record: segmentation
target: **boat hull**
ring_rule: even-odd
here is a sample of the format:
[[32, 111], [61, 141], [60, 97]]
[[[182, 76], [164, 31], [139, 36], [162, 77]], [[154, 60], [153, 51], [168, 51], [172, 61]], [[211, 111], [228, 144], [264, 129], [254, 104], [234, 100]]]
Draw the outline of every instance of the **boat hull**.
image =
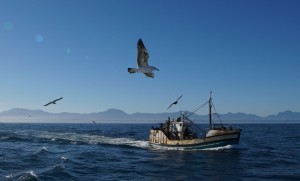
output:
[[224, 146], [229, 145], [237, 144], [239, 143], [240, 135], [241, 130], [237, 129], [239, 130], [231, 130], [226, 131], [222, 130], [222, 132], [218, 132], [218, 134], [202, 137], [204, 138], [186, 139], [171, 140], [166, 137], [166, 135], [160, 130], [150, 130], [150, 144], [155, 145], [171, 147], [177, 147], [187, 149], [199, 149], [212, 148]]

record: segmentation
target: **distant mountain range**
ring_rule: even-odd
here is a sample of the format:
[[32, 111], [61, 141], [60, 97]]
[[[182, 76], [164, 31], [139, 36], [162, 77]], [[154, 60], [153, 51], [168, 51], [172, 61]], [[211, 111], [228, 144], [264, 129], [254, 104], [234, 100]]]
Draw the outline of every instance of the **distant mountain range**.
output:
[[[166, 113], [140, 113], [128, 114], [121, 110], [115, 109], [109, 109], [106, 111], [95, 113], [84, 114], [63, 112], [61, 113], [51, 113], [40, 110], [31, 110], [19, 108], [15, 108], [7, 111], [0, 112], [0, 122], [50, 122], [75, 123], [84, 123], [93, 121], [105, 123], [158, 123], [162, 122], [168, 118], [177, 118], [180, 114], [180, 112]], [[230, 123], [257, 123], [280, 122], [282, 123], [287, 122], [295, 122], [300, 123], [300, 112], [284, 111], [286, 112], [280, 112], [275, 115], [270, 115], [266, 117], [262, 117], [252, 114], [239, 113], [235, 113], [219, 114], [217, 118], [215, 115], [215, 119], [218, 123], [219, 117], [222, 121]], [[198, 123], [208, 123], [208, 115], [203, 115], [194, 114], [189, 118]], [[191, 114], [187, 111], [187, 115]]]

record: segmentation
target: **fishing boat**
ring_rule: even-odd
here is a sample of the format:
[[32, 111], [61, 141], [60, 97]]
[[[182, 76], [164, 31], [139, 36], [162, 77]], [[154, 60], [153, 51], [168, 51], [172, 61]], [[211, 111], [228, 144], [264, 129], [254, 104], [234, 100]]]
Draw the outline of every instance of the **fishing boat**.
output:
[[[170, 147], [179, 147], [185, 149], [198, 149], [213, 148], [225, 146], [230, 145], [239, 144], [241, 129], [230, 126], [225, 126], [220, 122], [219, 124], [215, 124], [213, 120], [213, 115], [217, 114], [212, 112], [212, 107], [214, 107], [212, 100], [211, 93], [210, 91], [209, 100], [205, 103], [198, 109], [188, 115], [184, 112], [176, 119], [170, 119], [170, 117], [164, 122], [166, 123], [161, 123], [159, 127], [152, 127], [149, 138], [151, 145], [156, 145]], [[201, 108], [208, 104], [209, 111], [209, 126], [208, 130], [204, 130], [188, 118], [193, 114]]]

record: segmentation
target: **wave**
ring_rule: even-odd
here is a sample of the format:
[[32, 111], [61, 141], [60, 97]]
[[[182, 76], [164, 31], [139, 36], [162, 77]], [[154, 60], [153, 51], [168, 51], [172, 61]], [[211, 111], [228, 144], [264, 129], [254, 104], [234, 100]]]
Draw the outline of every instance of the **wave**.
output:
[[39, 174], [39, 178], [43, 180], [77, 180], [77, 178], [70, 174], [65, 168], [64, 164], [58, 164], [40, 171]]
[[28, 180], [32, 181], [47, 180], [76, 180], [76, 177], [73, 176], [65, 170], [65, 168], [63, 164], [59, 164], [57, 165], [51, 166], [44, 169], [39, 169], [36, 171], [31, 170], [29, 171], [21, 172], [16, 174], [12, 174], [5, 176], [6, 180]]
[[64, 156], [60, 157], [61, 160], [68, 160], [68, 158]]
[[31, 170], [31, 171], [22, 172], [15, 175], [12, 174], [4, 177], [7, 179], [10, 180], [24, 180], [37, 181], [39, 180], [35, 172]]
[[30, 140], [28, 139], [22, 135], [19, 135], [15, 133], [0, 133], [0, 140], [11, 142], [25, 142]]
[[48, 166], [44, 167], [37, 167], [34, 169], [31, 168], [29, 171], [26, 170], [19, 172], [12, 173], [6, 176], [5, 175], [5, 180], [28, 180], [32, 181], [41, 180], [78, 180], [73, 176], [65, 168], [65, 163], [68, 159], [67, 156], [63, 156], [57, 157], [53, 155], [45, 157], [44, 155], [40, 158], [41, 154], [48, 153], [52, 153], [48, 151], [46, 147], [43, 147], [33, 154], [29, 155], [30, 156], [25, 156], [26, 158], [22, 160], [22, 162], [29, 163], [31, 164], [29, 165], [37, 165], [41, 163], [46, 161]]
[[39, 148], [34, 154], [34, 155], [38, 155], [48, 153], [50, 153], [50, 151], [47, 151], [49, 150], [45, 147], [41, 147], [43, 148]]

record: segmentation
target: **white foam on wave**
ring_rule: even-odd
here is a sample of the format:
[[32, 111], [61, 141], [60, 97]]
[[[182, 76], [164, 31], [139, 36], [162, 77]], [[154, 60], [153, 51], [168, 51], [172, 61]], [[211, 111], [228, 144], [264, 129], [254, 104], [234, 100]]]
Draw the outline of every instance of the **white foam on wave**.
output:
[[61, 160], [67, 160], [68, 158], [63, 156], [62, 155]]
[[149, 148], [153, 150], [186, 150], [182, 147], [174, 147], [159, 145], [151, 144]]
[[48, 152], [48, 150], [44, 145], [43, 147], [34, 152], [34, 154], [45, 153], [43, 152]]
[[38, 178], [36, 174], [33, 170], [29, 170], [31, 171], [27, 171], [24, 173], [25, 172], [17, 174], [14, 176], [12, 175], [14, 174], [12, 174], [5, 176], [6, 178], [10, 180], [10, 179], [15, 180], [15, 179], [18, 180], [32, 180], [34, 177], [34, 180], [37, 180]]
[[217, 151], [226, 150], [230, 150], [234, 148], [234, 145], [225, 145], [227, 146], [223, 146], [212, 148], [206, 148], [202, 150], [211, 151]]
[[247, 149], [247, 146], [245, 144], [231, 145], [222, 146], [213, 148], [202, 148], [184, 147], [174, 147], [152, 144], [148, 147], [153, 150], [166, 150], [189, 151], [215, 151], [232, 150], [242, 150]]
[[14, 178], [13, 177], [13, 175], [11, 174], [4, 177], [8, 179]]
[[34, 177], [37, 178], [37, 175], [33, 172], [35, 171], [29, 171], [25, 173], [29, 174]]
[[208, 148], [202, 150], [211, 151], [215, 151], [230, 150], [242, 150], [247, 149], [246, 145], [244, 144], [237, 144], [233, 145], [229, 145], [218, 147], [212, 148]]
[[45, 146], [41, 148], [41, 151], [48, 151], [46, 147]]

